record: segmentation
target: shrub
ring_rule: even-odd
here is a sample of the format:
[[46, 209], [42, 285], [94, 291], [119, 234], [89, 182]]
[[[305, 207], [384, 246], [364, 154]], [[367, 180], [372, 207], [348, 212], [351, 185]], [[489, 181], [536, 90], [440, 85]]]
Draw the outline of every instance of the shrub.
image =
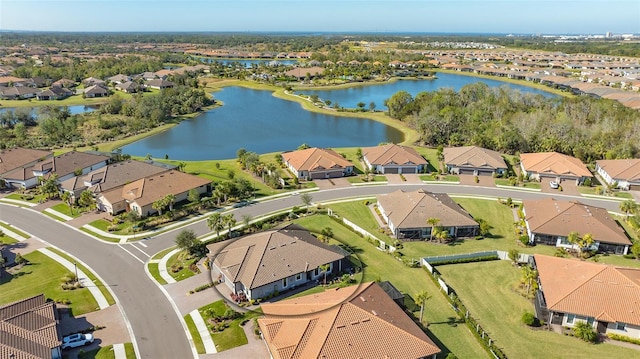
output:
[[535, 326], [535, 327], [539, 326], [539, 322], [538, 320], [533, 313], [529, 312], [525, 312], [522, 316], [522, 318], [521, 318], [523, 323], [528, 326]]
[[583, 321], [578, 321], [572, 329], [573, 334], [577, 337], [587, 342], [591, 342], [591, 343], [595, 342], [597, 338], [597, 334], [591, 325]]
[[611, 333], [613, 334], [607, 334], [608, 337], [613, 340], [621, 341], [630, 343], [638, 345], [640, 345], [640, 339], [634, 338], [633, 338], [626, 336], [615, 334]]
[[527, 245], [529, 244], [529, 239], [528, 235], [522, 235], [519, 237], [519, 241], [520, 240], [522, 244]]

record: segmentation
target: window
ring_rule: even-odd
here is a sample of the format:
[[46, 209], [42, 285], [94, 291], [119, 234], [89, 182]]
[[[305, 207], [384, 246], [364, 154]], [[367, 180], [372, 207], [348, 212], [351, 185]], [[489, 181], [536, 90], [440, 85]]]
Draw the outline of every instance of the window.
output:
[[316, 268], [314, 271], [314, 276], [318, 276], [319, 274], [319, 268]]
[[593, 325], [595, 321], [595, 318], [591, 317], [589, 317], [587, 318], [587, 322], [590, 326], [594, 326]]
[[282, 280], [282, 284], [283, 288], [286, 288], [287, 286], [287, 278], [283, 278]]
[[616, 330], [625, 331], [626, 329], [626, 323], [622, 323], [618, 322], [617, 324], [616, 322]]
[[296, 275], [295, 280], [298, 281], [302, 279], [302, 274], [300, 273]]
[[573, 324], [576, 316], [572, 314], [568, 314], [567, 317], [566, 323], [569, 324]]

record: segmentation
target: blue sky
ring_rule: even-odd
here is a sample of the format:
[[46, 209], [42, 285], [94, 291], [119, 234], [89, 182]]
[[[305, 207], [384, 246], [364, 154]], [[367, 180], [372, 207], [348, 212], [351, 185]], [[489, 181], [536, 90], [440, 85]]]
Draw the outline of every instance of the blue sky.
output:
[[0, 0], [0, 30], [88, 31], [222, 31], [245, 32], [292, 31], [323, 32], [410, 32], [568, 34], [640, 33], [640, 1], [636, 0], [442, 0], [437, 1], [427, 0], [398, 1], [384, 0], [281, 0], [277, 1], [219, 0], [49, 0], [45, 1], [23, 0]]

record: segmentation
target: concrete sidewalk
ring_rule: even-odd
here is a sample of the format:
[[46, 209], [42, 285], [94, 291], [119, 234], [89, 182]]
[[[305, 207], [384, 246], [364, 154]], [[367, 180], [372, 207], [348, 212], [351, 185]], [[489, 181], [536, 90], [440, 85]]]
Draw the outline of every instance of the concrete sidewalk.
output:
[[218, 353], [217, 352], [215, 345], [207, 327], [202, 317], [197, 309], [196, 309], [189, 313], [195, 325], [203, 343], [206, 354], [214, 353]]

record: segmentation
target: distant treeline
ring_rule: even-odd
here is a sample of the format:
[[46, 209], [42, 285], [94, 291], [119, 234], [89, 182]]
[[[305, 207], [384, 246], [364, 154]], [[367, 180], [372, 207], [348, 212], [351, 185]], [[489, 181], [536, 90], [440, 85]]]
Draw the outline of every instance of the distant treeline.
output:
[[628, 108], [613, 100], [595, 99], [585, 95], [572, 98], [547, 98], [541, 95], [527, 94], [506, 87], [490, 88], [484, 83], [466, 85], [458, 92], [448, 89], [420, 93], [413, 97], [402, 90], [385, 101], [391, 117], [404, 121], [419, 132], [422, 143], [431, 146], [452, 146], [475, 145], [512, 154], [530, 152], [556, 151], [577, 157], [588, 163], [598, 159], [630, 158], [639, 156], [640, 136], [640, 112]]

